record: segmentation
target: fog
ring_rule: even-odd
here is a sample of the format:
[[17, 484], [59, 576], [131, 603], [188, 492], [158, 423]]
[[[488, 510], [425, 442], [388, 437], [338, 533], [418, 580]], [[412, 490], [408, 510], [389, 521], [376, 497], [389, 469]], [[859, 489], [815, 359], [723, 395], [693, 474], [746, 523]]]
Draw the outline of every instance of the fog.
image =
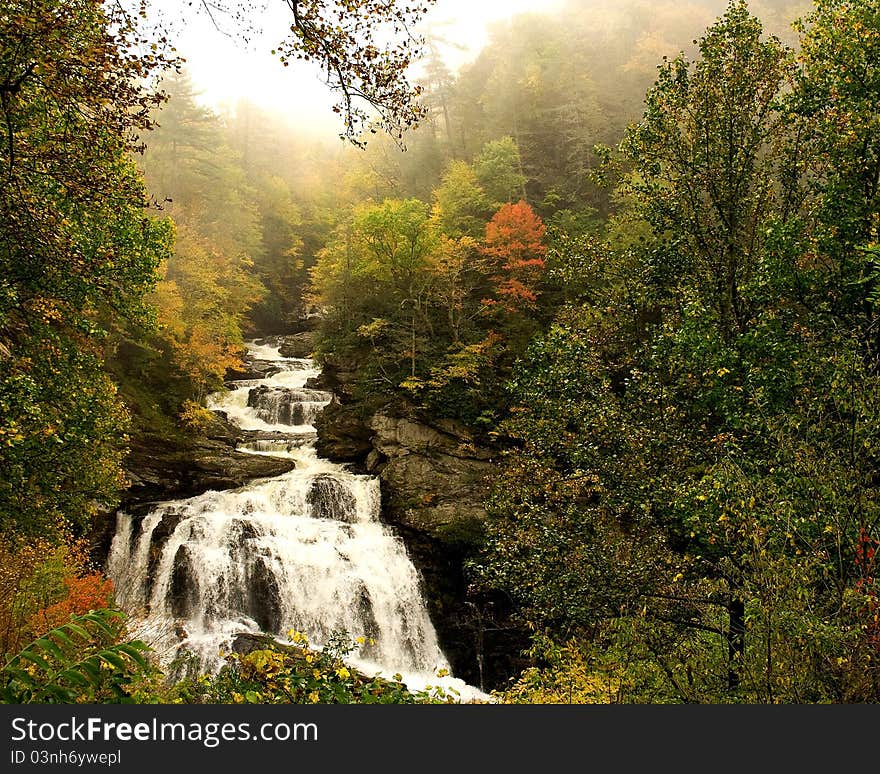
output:
[[[209, 14], [198, 4], [188, 5], [175, 0], [153, 0], [153, 8], [162, 14], [172, 30], [172, 38], [180, 55], [185, 58], [187, 71], [200, 92], [200, 102], [220, 112], [232, 111], [240, 100], [245, 99], [264, 111], [282, 118], [299, 132], [333, 141], [339, 129], [338, 119], [331, 110], [334, 100], [317, 67], [302, 62], [285, 69], [271, 52], [290, 26], [290, 10], [282, 0], [267, 0], [256, 4], [247, 17], [255, 29], [246, 41], [238, 24], [219, 13]], [[418, 31], [440, 39], [443, 55], [450, 67], [456, 69], [476, 56], [488, 40], [491, 25], [522, 12], [552, 12], [563, 6], [562, 0], [479, 0], [439, 0], [428, 13]]]

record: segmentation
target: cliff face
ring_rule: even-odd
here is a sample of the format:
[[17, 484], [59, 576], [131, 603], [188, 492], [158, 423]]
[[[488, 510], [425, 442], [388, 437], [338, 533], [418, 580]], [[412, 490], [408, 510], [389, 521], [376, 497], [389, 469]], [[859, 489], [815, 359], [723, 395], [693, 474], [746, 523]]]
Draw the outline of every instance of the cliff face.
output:
[[426, 424], [404, 409], [393, 412], [386, 409], [375, 413], [369, 420], [372, 448], [365, 461], [367, 470], [379, 476], [386, 494], [387, 510], [396, 523], [422, 532], [443, 542], [456, 542], [478, 534], [485, 515], [484, 503], [494, 468], [493, 451], [477, 446], [465, 428], [448, 421]]

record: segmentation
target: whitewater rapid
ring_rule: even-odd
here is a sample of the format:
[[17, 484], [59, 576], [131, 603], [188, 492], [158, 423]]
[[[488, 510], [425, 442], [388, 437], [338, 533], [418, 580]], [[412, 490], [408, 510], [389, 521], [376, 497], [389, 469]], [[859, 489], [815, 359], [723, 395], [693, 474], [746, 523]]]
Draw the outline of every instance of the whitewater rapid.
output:
[[314, 419], [332, 399], [331, 393], [305, 387], [319, 373], [312, 360], [282, 357], [274, 344], [261, 341], [248, 344], [249, 357], [271, 373], [265, 378], [232, 382], [229, 390], [210, 396], [208, 407], [225, 413], [230, 421], [260, 437], [240, 446], [243, 451], [292, 459], [297, 467], [288, 473], [229, 491], [210, 491], [196, 497], [158, 504], [142, 519], [120, 512], [108, 562], [118, 601], [169, 662], [182, 653], [194, 654], [202, 670], [215, 671], [238, 633], [268, 633], [285, 642], [291, 629], [305, 634], [311, 644], [321, 648], [337, 633], [362, 642], [350, 656], [351, 664], [367, 673], [400, 674], [412, 690], [434, 685], [458, 691], [463, 699], [481, 696], [477, 690], [452, 677], [437, 675], [449, 670], [423, 599], [421, 580], [400, 537], [379, 521], [381, 502], [379, 482], [316, 455]]

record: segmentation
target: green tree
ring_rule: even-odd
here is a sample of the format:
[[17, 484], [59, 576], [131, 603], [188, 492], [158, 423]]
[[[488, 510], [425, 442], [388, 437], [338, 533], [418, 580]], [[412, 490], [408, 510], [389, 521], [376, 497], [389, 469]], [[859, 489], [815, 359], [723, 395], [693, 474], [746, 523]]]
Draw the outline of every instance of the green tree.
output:
[[807, 183], [821, 215], [814, 235], [818, 246], [811, 269], [825, 281], [816, 283], [818, 293], [810, 299], [810, 304], [830, 305], [846, 327], [858, 327], [869, 358], [880, 356], [880, 330], [876, 322], [877, 289], [880, 284], [880, 264], [871, 248], [877, 241], [877, 216], [880, 191], [880, 117], [875, 105], [880, 91], [880, 29], [880, 5], [876, 2], [851, 3], [834, 0], [819, 0], [813, 13], [797, 25], [802, 33], [801, 68], [789, 104], [809, 148], [808, 158], [817, 160]]
[[799, 72], [791, 106], [804, 121], [805, 132], [822, 159], [822, 169], [817, 171], [811, 182], [823, 193], [824, 217], [844, 251], [868, 239], [876, 228], [873, 215], [878, 209], [878, 187], [880, 179], [880, 140], [877, 135], [880, 122], [875, 101], [880, 88], [880, 67], [877, 63], [880, 50], [880, 4], [872, 1], [855, 3], [842, 0], [819, 0], [813, 13], [797, 25], [802, 34], [801, 58], [803, 65]]
[[496, 209], [502, 205], [525, 197], [525, 188], [526, 178], [523, 174], [519, 149], [513, 139], [508, 136], [485, 144], [473, 162], [478, 181], [485, 191], [491, 203]]
[[258, 209], [261, 217], [262, 249], [254, 264], [266, 289], [266, 296], [249, 314], [260, 330], [274, 330], [285, 332], [303, 316], [303, 297], [308, 278], [302, 255], [303, 241], [298, 232], [303, 223], [303, 217], [287, 182], [280, 177], [266, 175], [257, 189]]
[[465, 162], [455, 160], [447, 168], [439, 186], [434, 192], [434, 204], [432, 213], [442, 233], [453, 240], [463, 237], [479, 238], [483, 233], [486, 221], [490, 213], [490, 205], [473, 168]]
[[138, 54], [143, 40], [131, 15], [93, 0], [64, 4], [45, 0], [35, 3], [11, 2], [0, 18], [0, 200], [0, 412], [0, 461], [5, 472], [0, 487], [0, 529], [52, 533], [67, 521], [83, 529], [100, 505], [113, 500], [121, 482], [120, 461], [123, 451], [125, 417], [111, 381], [102, 373], [102, 344], [107, 328], [124, 318], [142, 320], [150, 318], [143, 298], [155, 283], [159, 261], [167, 255], [170, 233], [168, 222], [146, 218], [147, 192], [128, 155], [139, 147], [137, 134], [149, 128], [148, 110], [162, 99], [141, 86], [165, 61], [159, 41], [153, 54]]
[[677, 286], [680, 275], [696, 281], [702, 302], [716, 311], [721, 336], [728, 338], [747, 329], [752, 311], [744, 306], [739, 290], [752, 279], [763, 251], [767, 223], [774, 217], [792, 214], [788, 199], [797, 192], [779, 186], [788, 160], [788, 118], [777, 103], [780, 91], [792, 75], [792, 56], [775, 37], [763, 41], [761, 22], [749, 14], [744, 2], [732, 4], [721, 21], [700, 41], [700, 59], [691, 64], [683, 55], [661, 66], [657, 82], [646, 97], [646, 110], [642, 121], [628, 132], [622, 148], [637, 168], [624, 184], [636, 199], [640, 212], [665, 244], [658, 250], [657, 285]]
[[427, 205], [415, 199], [405, 200], [388, 200], [381, 205], [364, 208], [355, 218], [355, 228], [363, 243], [377, 277], [390, 284], [394, 298], [407, 319], [408, 341], [405, 351], [410, 362], [410, 376], [415, 377], [417, 373], [420, 332], [431, 328], [427, 316], [427, 293], [431, 277], [427, 271], [428, 261], [436, 245], [436, 235], [430, 224]]
[[877, 380], [874, 360], [864, 359], [858, 339], [824, 307], [802, 303], [816, 292], [834, 292], [833, 278], [815, 268], [816, 257], [789, 152], [800, 131], [779, 103], [791, 65], [778, 40], [762, 38], [760, 24], [736, 1], [700, 42], [701, 60], [667, 62], [646, 101], [646, 115], [623, 143], [634, 169], [622, 188], [637, 215], [651, 227], [641, 240], [571, 243], [572, 254], [555, 261], [560, 271], [576, 267], [587, 274], [579, 302], [562, 310], [551, 333], [534, 343], [512, 382], [515, 405], [507, 430], [518, 443], [492, 502], [483, 577], [514, 595], [532, 624], [550, 627], [560, 638], [584, 634], [591, 643], [567, 668], [613, 656], [595, 669], [613, 669], [620, 684], [641, 685], [654, 699], [687, 701], [871, 701], [877, 694], [869, 658], [876, 587], [863, 576], [869, 546], [877, 543], [877, 490], [869, 471], [876, 463]]
[[416, 199], [388, 200], [376, 205], [364, 205], [357, 209], [351, 223], [340, 227], [335, 238], [320, 255], [311, 275], [317, 302], [326, 308], [331, 319], [327, 326], [351, 346], [359, 340], [368, 344], [381, 379], [396, 387], [406, 376], [415, 377], [420, 370], [419, 353], [430, 339], [432, 328], [429, 299], [432, 276], [429, 270], [431, 259], [438, 244], [438, 237], [430, 219], [427, 205]]

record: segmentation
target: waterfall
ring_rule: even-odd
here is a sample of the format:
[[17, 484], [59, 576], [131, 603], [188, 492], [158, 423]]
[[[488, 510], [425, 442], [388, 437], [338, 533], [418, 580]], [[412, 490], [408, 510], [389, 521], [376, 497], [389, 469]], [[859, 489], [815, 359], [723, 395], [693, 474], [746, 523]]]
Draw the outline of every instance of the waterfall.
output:
[[401, 674], [411, 688], [448, 683], [460, 691], [464, 684], [450, 678], [438, 679], [435, 672], [448, 667], [422, 597], [420, 578], [400, 538], [378, 520], [381, 504], [378, 480], [317, 457], [313, 421], [333, 395], [304, 386], [319, 373], [311, 360], [284, 358], [270, 343], [249, 344], [251, 359], [272, 365], [265, 379], [232, 382], [230, 391], [213, 395], [208, 403], [244, 429], [273, 434], [271, 439], [253, 440], [239, 447], [245, 452], [293, 458], [297, 466], [293, 471], [231, 491], [210, 491], [192, 498], [159, 504], [143, 519], [120, 512], [108, 562], [120, 605], [167, 651], [167, 661], [183, 650], [195, 653], [203, 669], [216, 670], [222, 663], [219, 653], [229, 649], [238, 632], [269, 633], [284, 641], [290, 628], [305, 634], [313, 645], [321, 647], [337, 632], [366, 639], [352, 655], [351, 663], [370, 673]]

